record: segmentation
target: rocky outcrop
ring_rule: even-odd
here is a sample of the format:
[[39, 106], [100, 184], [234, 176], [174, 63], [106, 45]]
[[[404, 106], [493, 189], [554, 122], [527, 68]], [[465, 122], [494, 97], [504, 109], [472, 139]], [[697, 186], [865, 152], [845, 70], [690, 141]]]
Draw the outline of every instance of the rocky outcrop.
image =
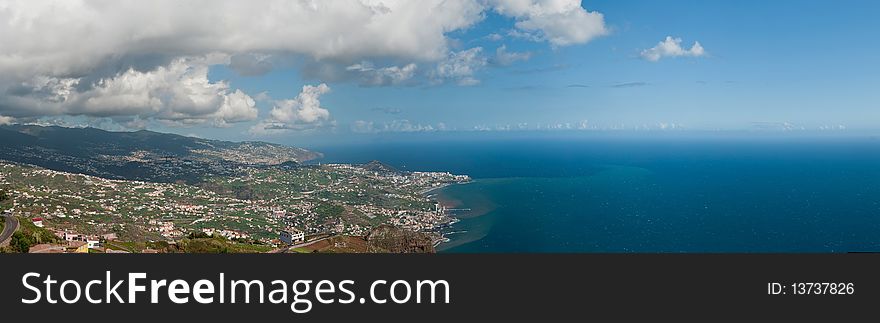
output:
[[433, 238], [429, 233], [415, 232], [387, 225], [381, 225], [370, 231], [364, 238], [367, 242], [368, 248], [368, 252], [387, 253], [435, 253]]

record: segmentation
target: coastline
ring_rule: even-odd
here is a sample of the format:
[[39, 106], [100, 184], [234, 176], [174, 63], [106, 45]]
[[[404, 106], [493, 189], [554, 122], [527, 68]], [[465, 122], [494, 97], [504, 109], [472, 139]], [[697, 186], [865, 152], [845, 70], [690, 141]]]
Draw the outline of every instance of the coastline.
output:
[[470, 181], [462, 183], [445, 183], [435, 187], [424, 189], [423, 190], [418, 193], [426, 196], [431, 194], [434, 191], [442, 189], [452, 185], [463, 184], [469, 183]]
[[447, 220], [431, 229], [439, 237], [433, 241], [433, 246], [435, 248], [444, 243], [451, 241], [447, 236], [448, 233], [444, 232], [443, 229], [447, 228], [459, 222], [459, 219], [450, 215], [447, 211], [447, 206], [443, 205], [441, 201], [436, 196], [438, 195], [435, 192], [451, 186], [471, 183], [474, 180], [470, 180], [465, 182], [461, 182], [445, 183], [438, 186], [422, 190], [420, 193], [431, 201], [440, 206], [440, 215]]

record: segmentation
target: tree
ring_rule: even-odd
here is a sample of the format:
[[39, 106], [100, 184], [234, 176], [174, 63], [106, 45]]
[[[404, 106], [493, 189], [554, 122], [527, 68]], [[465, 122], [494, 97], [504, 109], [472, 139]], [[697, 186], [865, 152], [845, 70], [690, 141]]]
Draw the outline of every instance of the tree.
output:
[[9, 245], [11, 249], [15, 252], [24, 253], [28, 253], [31, 245], [33, 244], [29, 237], [17, 231], [13, 235]]
[[0, 190], [0, 202], [1, 202], [8, 199], [9, 197], [5, 190]]
[[194, 231], [189, 234], [189, 239], [209, 238], [212, 236], [207, 234], [207, 233], [200, 231]]

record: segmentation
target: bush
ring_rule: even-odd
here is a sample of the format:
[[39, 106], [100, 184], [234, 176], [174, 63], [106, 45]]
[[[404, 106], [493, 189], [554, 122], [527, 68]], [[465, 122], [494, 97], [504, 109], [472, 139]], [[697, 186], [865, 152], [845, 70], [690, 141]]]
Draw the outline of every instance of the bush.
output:
[[34, 241], [29, 237], [18, 231], [13, 234], [9, 246], [12, 252], [27, 253], [32, 245], [35, 245]]
[[211, 236], [201, 231], [194, 231], [189, 234], [188, 238], [191, 239], [210, 238]]
[[186, 239], [182, 240], [178, 243], [178, 247], [185, 253], [229, 253], [230, 251], [228, 245], [215, 239], [203, 239]]
[[39, 244], [60, 242], [60, 239], [52, 232], [44, 228], [37, 227], [27, 220], [19, 220], [19, 231], [16, 231], [11, 238], [8, 250], [12, 252], [16, 252], [25, 253], [29, 252], [30, 247]]

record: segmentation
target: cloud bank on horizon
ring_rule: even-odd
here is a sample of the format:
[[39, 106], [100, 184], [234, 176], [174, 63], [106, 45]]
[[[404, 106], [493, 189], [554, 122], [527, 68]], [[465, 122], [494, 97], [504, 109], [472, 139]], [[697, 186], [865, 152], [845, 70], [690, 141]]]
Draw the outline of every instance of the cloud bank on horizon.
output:
[[[355, 0], [309, 1], [260, 0], [256, 1], [216, 0], [173, 1], [1, 0], [0, 11], [0, 122], [27, 121], [54, 116], [80, 116], [109, 119], [133, 129], [153, 121], [172, 126], [199, 125], [222, 127], [244, 122], [255, 122], [252, 133], [319, 127], [333, 123], [328, 110], [320, 106], [319, 97], [331, 91], [328, 85], [319, 81], [351, 80], [365, 86], [451, 83], [466, 86], [480, 83], [476, 74], [492, 62], [503, 66], [530, 59], [531, 53], [517, 53], [500, 46], [492, 58], [480, 47], [462, 48], [448, 35], [472, 28], [490, 12], [515, 20], [510, 32], [554, 48], [583, 44], [609, 33], [602, 13], [586, 10], [579, 0]], [[303, 74], [310, 74], [320, 82], [290, 92], [292, 99], [275, 100], [268, 115], [260, 115], [254, 97], [224, 81], [209, 80], [210, 67], [224, 65], [242, 75], [260, 76], [270, 71], [275, 58], [292, 58], [307, 62]]]

